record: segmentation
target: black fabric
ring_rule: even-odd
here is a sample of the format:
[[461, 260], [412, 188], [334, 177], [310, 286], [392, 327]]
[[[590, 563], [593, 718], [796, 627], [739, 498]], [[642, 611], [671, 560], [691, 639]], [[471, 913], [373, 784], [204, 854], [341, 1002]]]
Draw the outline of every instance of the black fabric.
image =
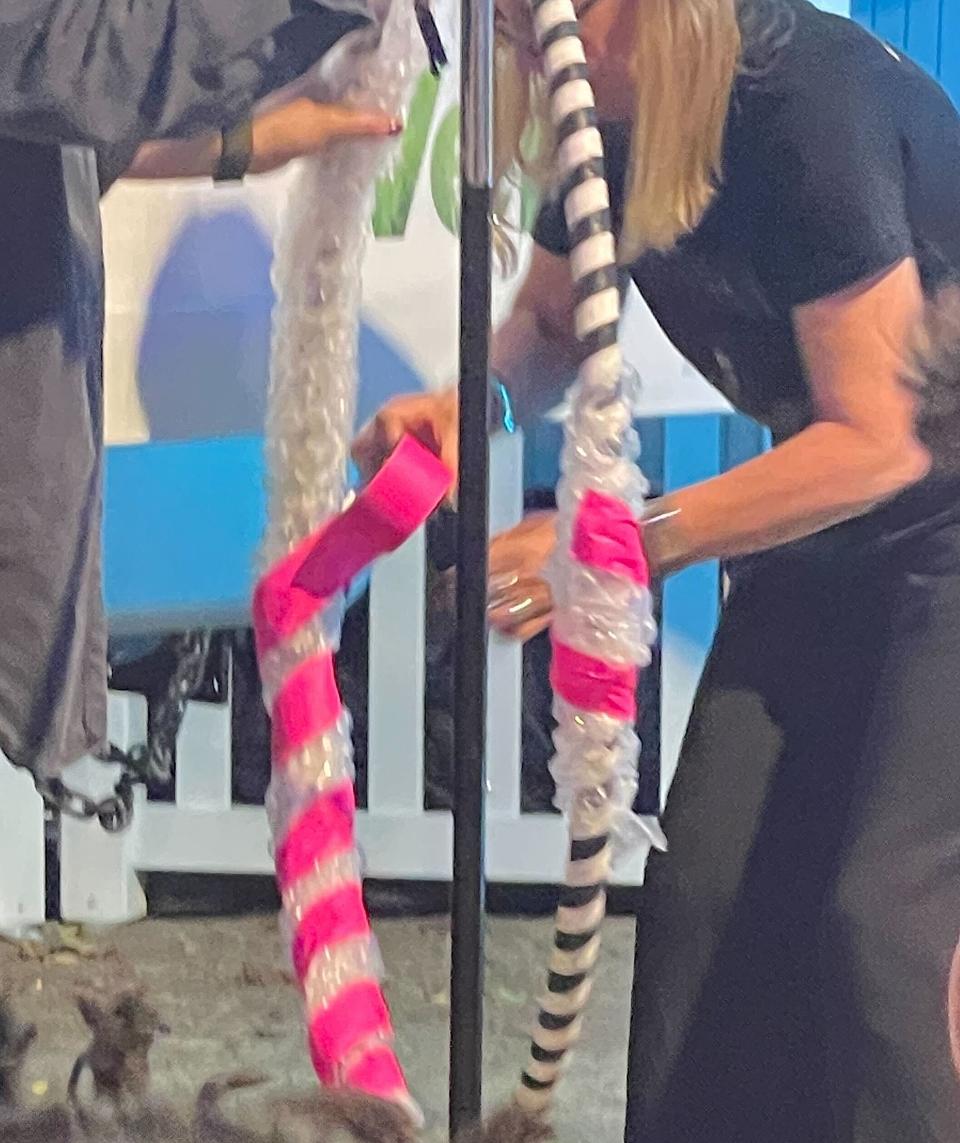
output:
[[960, 783], [956, 781], [957, 667], [960, 656], [960, 526], [954, 524], [876, 555], [859, 553], [826, 569], [776, 560], [739, 570], [697, 698], [663, 821], [671, 853], [651, 856], [640, 905], [630, 1056], [628, 1143], [904, 1143], [960, 1143], [960, 1085], [950, 1063], [946, 1000], [950, 961], [960, 933]]
[[[951, 1065], [947, 1024], [947, 975], [960, 930], [960, 785], [956, 780], [956, 696], [960, 643], [960, 504], [956, 403], [940, 421], [928, 411], [921, 427], [935, 461], [928, 480], [864, 517], [730, 567], [734, 586], [697, 697], [664, 817], [670, 855], [651, 855], [639, 913], [630, 1051], [628, 1143], [960, 1143], [960, 1085]], [[820, 12], [802, 0], [783, 0], [795, 29], [764, 75], [739, 79], [725, 137], [725, 182], [700, 226], [668, 253], [643, 256], [630, 273], [669, 338], [709, 381], [782, 440], [810, 424], [812, 408], [791, 320], [794, 307], [845, 288], [914, 254], [928, 297], [960, 276], [960, 121], [943, 92], [925, 74], [854, 24]], [[630, 140], [622, 126], [606, 127], [615, 218], [621, 219]], [[563, 217], [548, 203], [537, 227], [538, 241], [558, 253], [565, 249]]]
[[[668, 253], [648, 253], [630, 268], [634, 280], [670, 340], [737, 408], [769, 426], [778, 441], [794, 434], [811, 422], [810, 398], [790, 317], [793, 307], [838, 291], [887, 268], [908, 255], [916, 255], [927, 294], [960, 277], [960, 120], [944, 92], [924, 73], [852, 22], [825, 14], [803, 0], [781, 0], [794, 22], [793, 34], [763, 75], [739, 78], [726, 132], [723, 186], [699, 227]], [[926, 484], [863, 523], [845, 525], [801, 550], [829, 552], [839, 539], [859, 540], [896, 531], [957, 503], [960, 495], [956, 458], [935, 447], [935, 470]], [[620, 227], [629, 160], [629, 131], [619, 123], [603, 126], [615, 224]], [[559, 201], [549, 201], [539, 217], [535, 237], [544, 248], [560, 253], [567, 248], [565, 223]]]
[[112, 0], [3, 0], [0, 10], [0, 404], [0, 715], [0, 749], [12, 762], [54, 776], [69, 762], [106, 746], [106, 627], [101, 594], [103, 274], [98, 202], [101, 189], [120, 174], [141, 142], [158, 136], [216, 129], [241, 119], [260, 97], [298, 77], [347, 31], [364, 25], [363, 19], [302, 0], [158, 0], [148, 3], [117, 3]]
[[106, 640], [100, 581], [103, 409], [101, 361], [102, 278], [93, 152], [78, 148], [52, 148], [0, 139], [0, 263], [5, 267], [0, 303], [0, 491], [0, 750], [12, 761], [44, 774], [57, 774], [64, 764], [104, 745], [106, 719]]

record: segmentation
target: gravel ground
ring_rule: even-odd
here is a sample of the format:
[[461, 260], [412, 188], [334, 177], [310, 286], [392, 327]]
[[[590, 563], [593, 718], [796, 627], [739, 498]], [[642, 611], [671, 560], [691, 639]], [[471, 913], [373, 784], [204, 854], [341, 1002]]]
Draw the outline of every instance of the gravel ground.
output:
[[[87, 1039], [72, 1000], [78, 990], [106, 991], [142, 982], [173, 1033], [159, 1042], [152, 1057], [156, 1092], [187, 1110], [203, 1077], [235, 1069], [264, 1071], [285, 1087], [307, 1088], [313, 1079], [302, 1039], [298, 996], [286, 973], [274, 916], [261, 915], [228, 919], [157, 919], [95, 937], [52, 929], [42, 948], [0, 944], [0, 981], [18, 996], [21, 1015], [37, 1022], [41, 1033], [30, 1063], [28, 1084], [37, 1102], [63, 1095], [70, 1066]], [[378, 921], [376, 928], [390, 976], [387, 987], [398, 1030], [400, 1056], [427, 1115], [429, 1141], [445, 1139], [448, 1041], [448, 925], [445, 918]], [[587, 1035], [563, 1087], [556, 1122], [561, 1141], [611, 1143], [621, 1140], [632, 927], [625, 919], [610, 919], [600, 974], [592, 1001]], [[551, 930], [547, 921], [494, 918], [489, 921], [487, 984], [486, 1093], [493, 1106], [508, 1094], [524, 1059], [535, 994], [542, 980]]]

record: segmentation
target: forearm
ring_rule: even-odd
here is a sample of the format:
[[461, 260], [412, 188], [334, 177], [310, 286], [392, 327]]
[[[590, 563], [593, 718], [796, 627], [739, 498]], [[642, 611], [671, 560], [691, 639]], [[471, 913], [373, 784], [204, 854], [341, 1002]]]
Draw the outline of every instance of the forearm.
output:
[[186, 140], [153, 141], [143, 144], [137, 152], [131, 165], [124, 173], [123, 179], [150, 180], [186, 178], [212, 178], [221, 155], [222, 136], [217, 133]]
[[892, 452], [883, 444], [842, 423], [818, 422], [771, 451], [708, 481], [674, 492], [648, 504], [645, 538], [652, 564], [657, 574], [667, 574], [706, 559], [726, 559], [763, 551], [807, 536], [865, 513], [925, 476], [929, 461], [920, 445]]
[[529, 310], [518, 308], [497, 331], [494, 337], [491, 356], [491, 369], [508, 389], [517, 423], [522, 427], [530, 424], [559, 403], [576, 377], [577, 365], [575, 350], [569, 339], [544, 330], [541, 320]]

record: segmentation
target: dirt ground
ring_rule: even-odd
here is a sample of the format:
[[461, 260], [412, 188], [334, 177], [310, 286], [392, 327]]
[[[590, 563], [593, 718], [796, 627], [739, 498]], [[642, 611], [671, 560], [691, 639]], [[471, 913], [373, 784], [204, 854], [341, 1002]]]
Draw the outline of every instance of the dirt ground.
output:
[[[36, 1021], [41, 1032], [29, 1068], [28, 1085], [37, 1103], [63, 1094], [71, 1065], [87, 1039], [72, 1000], [79, 989], [103, 991], [141, 982], [173, 1031], [154, 1048], [153, 1067], [156, 1092], [187, 1109], [204, 1077], [236, 1069], [264, 1071], [284, 1087], [307, 1088], [313, 1078], [303, 1043], [298, 996], [286, 973], [274, 916], [264, 914], [230, 919], [157, 919], [100, 935], [52, 929], [44, 946], [25, 947], [0, 942], [0, 982], [15, 991], [23, 1017]], [[448, 979], [449, 936], [446, 919], [382, 920], [375, 925], [389, 974], [387, 985], [398, 1031], [400, 1056], [427, 1116], [430, 1142], [446, 1138]], [[589, 1018], [587, 1035], [563, 1084], [556, 1120], [561, 1141], [619, 1143], [622, 1131], [632, 925], [620, 917], [608, 922], [605, 951]], [[486, 1019], [486, 1095], [492, 1107], [508, 1094], [524, 1061], [534, 998], [542, 980], [550, 936], [549, 921], [495, 918], [489, 920]]]

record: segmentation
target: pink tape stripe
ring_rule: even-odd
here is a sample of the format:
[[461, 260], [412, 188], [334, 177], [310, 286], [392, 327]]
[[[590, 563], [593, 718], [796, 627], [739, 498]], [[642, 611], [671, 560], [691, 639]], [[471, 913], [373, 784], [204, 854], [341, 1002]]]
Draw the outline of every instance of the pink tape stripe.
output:
[[388, 1009], [378, 983], [373, 979], [349, 985], [324, 1009], [315, 1014], [310, 1023], [309, 1033], [310, 1047], [315, 1069], [323, 1082], [331, 1083], [336, 1081], [336, 1065], [344, 1060], [355, 1046], [378, 1036], [385, 1040], [392, 1038], [393, 1031]]
[[329, 596], [347, 585], [356, 574], [378, 557], [396, 549], [422, 525], [443, 499], [452, 484], [452, 474], [428, 448], [413, 437], [405, 436], [378, 473], [343, 513], [332, 521], [295, 576], [294, 584], [319, 597]]
[[582, 497], [575, 523], [571, 547], [572, 553], [579, 562], [603, 571], [626, 577], [643, 587], [650, 584], [650, 572], [640, 529], [628, 505], [618, 498], [591, 490]]
[[306, 558], [323, 537], [325, 529], [321, 528], [302, 541], [291, 553], [268, 570], [255, 587], [252, 604], [252, 616], [258, 654], [261, 657], [304, 625], [330, 601], [325, 598], [319, 598], [293, 584], [294, 578]]
[[324, 949], [347, 940], [368, 936], [371, 931], [365, 908], [361, 883], [355, 882], [334, 891], [317, 900], [310, 908], [299, 923], [294, 939], [292, 954], [295, 970], [302, 983], [314, 957]]
[[272, 714], [272, 742], [274, 765], [283, 765], [294, 754], [334, 725], [342, 710], [341, 699], [337, 688], [332, 654], [328, 652], [314, 656], [299, 665], [284, 681], [274, 703]]
[[582, 711], [607, 715], [625, 722], [632, 722], [636, 716], [636, 691], [638, 675], [637, 668], [613, 665], [584, 654], [556, 640], [552, 640], [553, 651], [550, 678], [554, 691], [572, 706]]
[[433, 453], [414, 438], [405, 436], [372, 481], [357, 496], [350, 506], [322, 527], [264, 575], [254, 592], [253, 615], [259, 655], [263, 654], [291, 636], [337, 593], [343, 590], [369, 564], [382, 555], [397, 548], [419, 528], [439, 504], [452, 483], [452, 475]]
[[399, 1064], [391, 1049], [386, 1044], [378, 1044], [367, 1051], [347, 1069], [344, 1077], [346, 1085], [386, 1100], [391, 1100], [406, 1093], [406, 1085], [404, 1076]]
[[346, 781], [322, 793], [290, 824], [287, 832], [277, 848], [275, 859], [277, 880], [281, 893], [316, 867], [325, 863], [338, 855], [352, 850], [354, 843], [353, 831], [356, 806], [355, 793], [352, 781]]

